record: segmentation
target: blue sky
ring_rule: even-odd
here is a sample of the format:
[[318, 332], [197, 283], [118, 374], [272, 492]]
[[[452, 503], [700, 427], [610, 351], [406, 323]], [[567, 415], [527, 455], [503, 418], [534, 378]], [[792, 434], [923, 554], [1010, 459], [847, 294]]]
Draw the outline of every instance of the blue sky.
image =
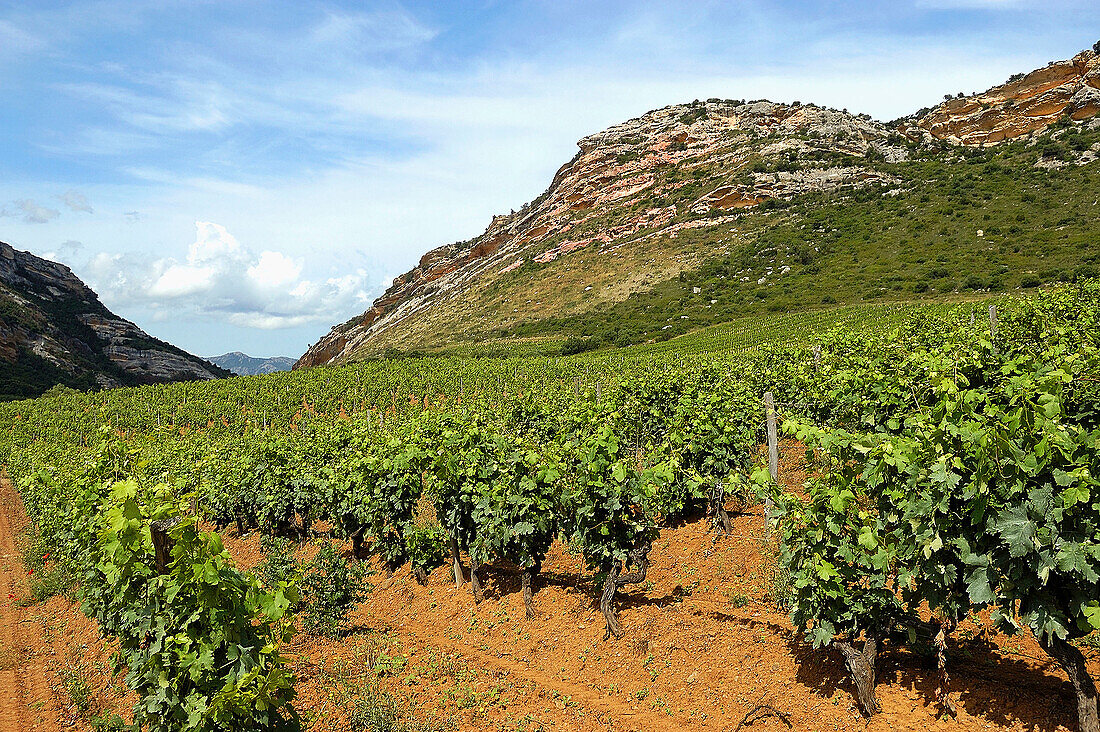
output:
[[947, 92], [983, 90], [1015, 73], [1072, 55], [1100, 39], [1100, 4], [1091, 1], [939, 0], [780, 2], [319, 2], [108, 0], [68, 3], [37, 1], [0, 5], [0, 240], [71, 265], [115, 312], [183, 348], [205, 355], [240, 349], [255, 355], [298, 355], [330, 327], [364, 310], [389, 281], [433, 247], [480, 233], [492, 217], [539, 195], [580, 137], [659, 106], [710, 97], [811, 101], [891, 119], [936, 102]]

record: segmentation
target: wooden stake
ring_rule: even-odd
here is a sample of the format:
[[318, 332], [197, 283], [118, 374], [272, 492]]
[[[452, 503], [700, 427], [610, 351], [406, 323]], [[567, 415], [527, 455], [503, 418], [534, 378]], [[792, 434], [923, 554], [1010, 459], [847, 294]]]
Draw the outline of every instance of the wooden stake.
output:
[[[773, 393], [769, 391], [764, 394], [764, 402], [766, 410], [769, 468], [772, 481], [778, 484], [778, 461], [777, 426], [775, 404]], [[766, 516], [770, 519], [773, 506], [770, 496], [765, 502]]]

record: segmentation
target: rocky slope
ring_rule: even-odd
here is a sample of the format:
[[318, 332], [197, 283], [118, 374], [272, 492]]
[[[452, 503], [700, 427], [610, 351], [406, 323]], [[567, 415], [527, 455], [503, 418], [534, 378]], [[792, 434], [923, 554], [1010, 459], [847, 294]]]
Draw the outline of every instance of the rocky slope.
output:
[[[795, 200], [872, 188], [890, 196], [906, 195], [914, 186], [899, 179], [895, 171], [930, 148], [999, 142], [1042, 131], [1060, 119], [1085, 120], [1097, 114], [1100, 54], [1094, 49], [1012, 80], [977, 96], [954, 99], [888, 126], [869, 117], [807, 104], [714, 99], [663, 108], [580, 140], [578, 154], [558, 171], [545, 193], [519, 211], [494, 218], [482, 236], [429, 251], [362, 314], [334, 328], [300, 358], [295, 368], [349, 360], [392, 348], [407, 350], [474, 341], [503, 333], [523, 323], [582, 314], [618, 302], [737, 249], [770, 211]], [[740, 271], [739, 280], [750, 282], [748, 271]]]
[[1044, 129], [1062, 117], [1079, 120], [1093, 118], [1100, 110], [1100, 41], [1089, 51], [1084, 51], [1068, 60], [1053, 62], [1045, 67], [1013, 78], [980, 94], [948, 98], [940, 105], [901, 124], [906, 135], [915, 139], [924, 135], [957, 144], [974, 145], [997, 143]]
[[251, 357], [241, 352], [231, 352], [218, 356], [208, 357], [208, 361], [237, 375], [258, 375], [291, 370], [296, 360], [289, 357], [279, 357], [263, 358]]
[[[396, 335], [442, 301], [469, 301], [470, 291], [528, 264], [544, 265], [582, 250], [604, 253], [646, 242], [656, 235], [675, 237], [678, 231], [716, 225], [734, 220], [737, 212], [774, 198], [889, 182], [889, 177], [861, 163], [869, 155], [885, 160], [903, 160], [908, 150], [891, 137], [891, 130], [869, 118], [811, 105], [710, 100], [664, 108], [580, 140], [578, 154], [557, 172], [547, 192], [517, 212], [494, 218], [485, 233], [473, 240], [440, 247], [425, 254], [414, 269], [395, 279], [391, 287], [361, 316], [335, 328], [300, 359], [297, 368], [343, 360], [383, 334]], [[796, 170], [790, 163], [795, 160], [813, 162]]]
[[56, 383], [83, 388], [102, 388], [173, 381], [214, 379], [228, 375], [226, 371], [144, 333], [139, 327], [111, 313], [91, 290], [65, 266], [38, 257], [0, 242], [0, 397], [33, 397]]

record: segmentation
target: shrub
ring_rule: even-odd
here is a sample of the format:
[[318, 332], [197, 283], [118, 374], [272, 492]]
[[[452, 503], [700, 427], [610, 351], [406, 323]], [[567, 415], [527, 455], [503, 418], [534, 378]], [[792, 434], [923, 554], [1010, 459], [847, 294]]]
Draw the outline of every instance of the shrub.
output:
[[333, 637], [343, 634], [346, 629], [347, 617], [356, 604], [365, 598], [367, 589], [362, 583], [363, 574], [362, 565], [350, 566], [346, 559], [338, 553], [333, 543], [325, 542], [311, 563], [301, 582], [303, 604], [305, 608], [304, 627], [308, 632]]
[[269, 590], [277, 589], [282, 584], [291, 584], [301, 579], [301, 568], [294, 554], [295, 543], [285, 538], [263, 536], [261, 543], [261, 547], [266, 556], [263, 562], [257, 567], [256, 575]]
[[[295, 596], [295, 587], [266, 594], [255, 578], [234, 569], [218, 535], [199, 531], [196, 518], [188, 513], [190, 498], [177, 499], [167, 484], [145, 489], [132, 480], [114, 484], [101, 508], [106, 509], [88, 519], [86, 563], [82, 592], [84, 612], [98, 620], [102, 634], [118, 637], [118, 662], [128, 669], [127, 684], [139, 697], [134, 709], [134, 727], [155, 732], [241, 730], [300, 730], [299, 718], [291, 706], [294, 677], [278, 650], [279, 643], [289, 640], [292, 630], [283, 615]], [[151, 534], [154, 524], [164, 527], [169, 553], [167, 564], [160, 569]]]
[[448, 557], [447, 538], [441, 526], [437, 523], [433, 525], [417, 525], [406, 536], [406, 543], [409, 557], [414, 573], [419, 581], [423, 582], [428, 574], [445, 563]]
[[597, 337], [584, 338], [572, 337], [565, 341], [560, 352], [564, 356], [573, 355], [597, 349], [601, 345], [602, 341]]

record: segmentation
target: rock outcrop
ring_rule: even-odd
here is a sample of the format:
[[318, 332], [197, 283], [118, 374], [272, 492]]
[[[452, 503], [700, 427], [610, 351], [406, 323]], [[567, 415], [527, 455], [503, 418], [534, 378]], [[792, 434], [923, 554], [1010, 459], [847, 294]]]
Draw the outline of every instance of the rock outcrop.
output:
[[[47, 369], [58, 376], [55, 382], [87, 386], [111, 387], [185, 380], [204, 380], [227, 376], [228, 372], [148, 335], [134, 324], [113, 314], [99, 301], [98, 296], [65, 266], [13, 248], [0, 241], [0, 382], [0, 394], [7, 396], [30, 396], [50, 385], [43, 372]], [[21, 365], [42, 377], [30, 383], [14, 376]]]
[[903, 123], [900, 130], [909, 137], [916, 140], [925, 135], [955, 144], [974, 145], [998, 143], [1042, 130], [1063, 117], [1078, 121], [1094, 117], [1100, 110], [1100, 42], [1092, 50], [1084, 51], [1068, 60], [1058, 61], [994, 87], [980, 94], [949, 99], [929, 111]]

